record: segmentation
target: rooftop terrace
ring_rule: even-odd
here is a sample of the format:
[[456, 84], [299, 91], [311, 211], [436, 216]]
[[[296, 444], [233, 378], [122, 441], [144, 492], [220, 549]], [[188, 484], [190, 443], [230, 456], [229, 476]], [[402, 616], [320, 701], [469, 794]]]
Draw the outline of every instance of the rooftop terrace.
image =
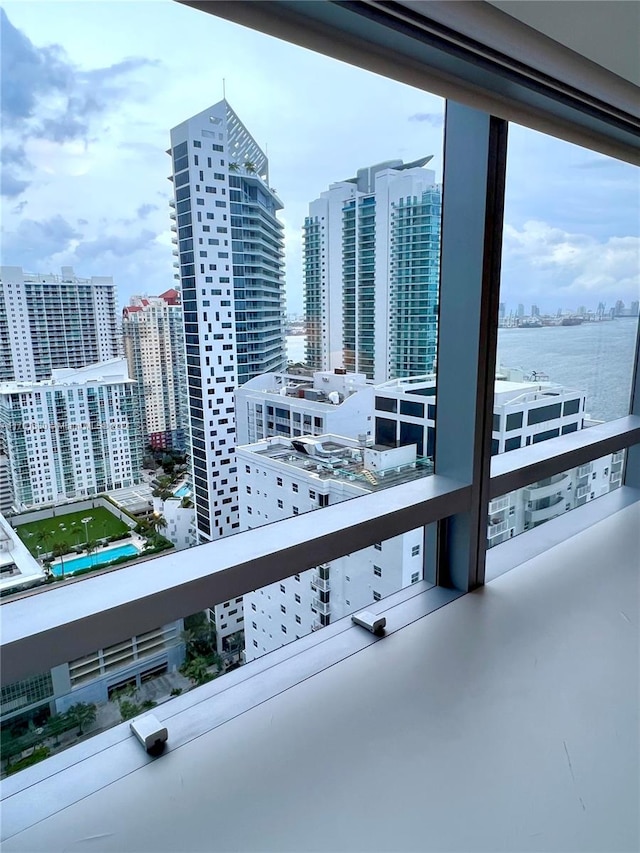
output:
[[[245, 449], [305, 472], [310, 476], [323, 480], [346, 481], [369, 492], [417, 479], [433, 473], [433, 459], [415, 456], [416, 445], [399, 448], [390, 448], [379, 445], [363, 446], [354, 440], [331, 435], [323, 435], [314, 440], [302, 440], [278, 438], [259, 442]], [[395, 455], [395, 464], [384, 465], [386, 461], [392, 461]]]

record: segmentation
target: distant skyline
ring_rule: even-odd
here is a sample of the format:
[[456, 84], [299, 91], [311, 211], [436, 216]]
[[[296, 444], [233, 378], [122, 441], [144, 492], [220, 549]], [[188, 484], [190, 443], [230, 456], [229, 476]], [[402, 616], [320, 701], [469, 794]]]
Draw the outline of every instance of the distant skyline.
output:
[[[0, 12], [2, 59], [2, 263], [22, 266], [26, 271], [59, 274], [61, 265], [72, 265], [79, 276], [113, 275], [122, 307], [133, 294], [157, 294], [174, 285], [169, 212], [169, 128], [221, 99], [224, 77], [227, 98], [259, 143], [268, 148], [271, 182], [284, 204], [288, 313], [302, 311], [301, 228], [310, 201], [334, 182], [352, 175], [361, 167], [397, 157], [406, 161], [433, 153], [432, 166], [441, 180], [444, 100], [169, 1], [72, 3], [49, 0], [45, 2], [6, 2]], [[541, 311], [555, 313], [560, 305], [596, 307], [601, 300], [611, 307], [619, 298], [628, 305], [640, 295], [640, 184], [637, 168], [522, 128], [510, 126], [501, 300], [511, 305], [537, 303]]]

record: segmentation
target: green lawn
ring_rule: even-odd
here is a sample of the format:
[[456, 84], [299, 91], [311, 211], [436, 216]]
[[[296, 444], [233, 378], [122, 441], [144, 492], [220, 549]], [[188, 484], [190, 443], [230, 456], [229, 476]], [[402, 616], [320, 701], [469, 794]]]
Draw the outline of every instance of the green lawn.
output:
[[[95, 540], [123, 533], [128, 530], [128, 526], [106, 509], [98, 506], [92, 509], [61, 515], [21, 525], [16, 528], [17, 533], [33, 555], [37, 557], [38, 553], [37, 545], [40, 545], [40, 553], [51, 551], [55, 544], [66, 545], [69, 552], [74, 545], [82, 545], [87, 541], [87, 537], [82, 519], [90, 517], [93, 519], [87, 524], [87, 531], [89, 540]], [[49, 538], [42, 539], [43, 534]]]

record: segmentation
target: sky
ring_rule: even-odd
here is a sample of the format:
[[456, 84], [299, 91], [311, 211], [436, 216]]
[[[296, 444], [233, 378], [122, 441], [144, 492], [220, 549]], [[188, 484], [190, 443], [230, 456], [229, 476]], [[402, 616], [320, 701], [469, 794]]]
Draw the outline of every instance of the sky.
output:
[[[166, 0], [60, 2], [56, 0], [5, 2], [0, 9], [2, 142], [1, 263], [22, 266], [27, 272], [59, 273], [61, 265], [72, 265], [79, 276], [113, 275], [122, 306], [135, 294], [157, 294], [172, 286], [174, 274], [168, 201], [170, 197], [169, 129], [222, 99], [224, 78], [228, 101], [269, 157], [271, 183], [284, 203], [287, 309], [294, 315], [302, 312], [301, 228], [309, 203], [333, 182], [355, 175], [358, 168], [390, 159], [413, 160], [430, 153], [438, 182], [442, 179], [443, 99]], [[538, 305], [542, 311], [571, 310], [640, 298], [640, 181], [637, 168], [514, 125], [510, 126], [501, 300], [514, 310], [518, 302]]]

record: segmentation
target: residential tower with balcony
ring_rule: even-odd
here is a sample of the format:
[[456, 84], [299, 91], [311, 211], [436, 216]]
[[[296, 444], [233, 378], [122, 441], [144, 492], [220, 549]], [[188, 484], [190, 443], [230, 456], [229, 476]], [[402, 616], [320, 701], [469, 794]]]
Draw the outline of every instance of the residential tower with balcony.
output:
[[170, 289], [156, 297], [135, 296], [130, 299], [130, 304], [123, 309], [122, 323], [124, 348], [131, 377], [138, 383], [142, 426], [146, 443], [157, 449], [173, 448], [180, 451], [185, 450], [188, 431], [188, 415], [185, 356], [181, 296], [178, 290]]
[[0, 383], [0, 425], [3, 430], [13, 489], [13, 504], [16, 510], [76, 500], [140, 483], [143, 446], [136, 386], [128, 374], [126, 359], [121, 358], [74, 370], [70, 368], [54, 370], [51, 379], [36, 382], [20, 381]]
[[3, 266], [0, 270], [0, 381], [37, 381], [50, 378], [55, 368], [78, 368], [119, 357], [121, 353], [120, 333], [117, 321], [116, 287], [111, 277], [101, 276], [82, 278], [75, 275], [72, 267], [62, 267], [61, 275], [26, 274], [21, 267]]
[[425, 157], [409, 163], [393, 160], [358, 170], [356, 177], [337, 182], [310, 204], [303, 231], [305, 320], [307, 330], [305, 360], [309, 367], [320, 371], [341, 367], [380, 382], [391, 378], [424, 374], [433, 370], [436, 360], [441, 203], [441, 194], [434, 171], [423, 167], [433, 158]]

